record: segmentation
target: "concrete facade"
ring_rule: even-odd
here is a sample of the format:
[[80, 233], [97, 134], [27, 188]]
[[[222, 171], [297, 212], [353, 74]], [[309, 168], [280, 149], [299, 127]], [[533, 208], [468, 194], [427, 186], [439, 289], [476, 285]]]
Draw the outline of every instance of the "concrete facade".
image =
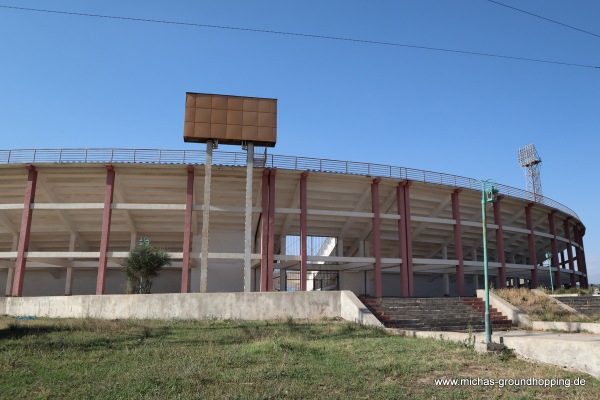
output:
[[[190, 267], [189, 291], [214, 293], [270, 290], [273, 271], [331, 271], [339, 273], [339, 287], [359, 294], [391, 296], [472, 296], [483, 283], [483, 245], [481, 241], [481, 194], [478, 180], [393, 166], [282, 156], [259, 157], [251, 169], [246, 168], [247, 154], [213, 152], [211, 174], [206, 174], [206, 152], [193, 151], [96, 149], [51, 150], [0, 152], [0, 284], [6, 296], [30, 296], [76, 294], [124, 294], [123, 259], [141, 236], [149, 237], [152, 245], [168, 250], [175, 261], [156, 278], [153, 293], [185, 292], [181, 286], [184, 264]], [[587, 286], [587, 276], [583, 238], [586, 229], [573, 210], [545, 197], [532, 202], [524, 191], [499, 184], [500, 201], [488, 209], [488, 245], [490, 282], [495, 288], [510, 285], [549, 286], [549, 261], [545, 261], [545, 251], [556, 253], [552, 272], [564, 283]], [[328, 254], [312, 254], [305, 245], [307, 237], [333, 238], [335, 245]], [[286, 242], [291, 237], [301, 238], [301, 254], [290, 254]], [[188, 249], [184, 237], [189, 228], [191, 235]], [[261, 275], [270, 278], [261, 286]], [[35, 187], [35, 197], [26, 195]], [[252, 173], [248, 186], [247, 172]]]

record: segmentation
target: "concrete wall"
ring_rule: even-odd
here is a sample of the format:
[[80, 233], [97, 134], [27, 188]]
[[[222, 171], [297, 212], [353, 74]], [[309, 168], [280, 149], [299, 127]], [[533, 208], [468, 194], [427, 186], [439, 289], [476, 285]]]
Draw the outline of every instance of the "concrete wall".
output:
[[497, 340], [513, 350], [522, 357], [540, 362], [579, 370], [590, 374], [596, 377], [600, 377], [600, 357], [596, 356], [600, 353], [600, 341], [597, 335], [584, 335], [576, 338], [572, 336], [566, 340], [562, 337], [570, 335], [568, 334], [558, 334], [550, 332], [533, 332], [529, 334], [521, 334], [517, 336], [512, 336], [510, 332], [500, 333], [495, 334]]
[[29, 316], [59, 318], [80, 318], [121, 319], [133, 318], [146, 319], [211, 319], [271, 320], [291, 317], [299, 319], [341, 318], [371, 326], [382, 327], [381, 323], [374, 317], [351, 291], [333, 291], [331, 292], [281, 292], [259, 293], [210, 293], [131, 295], [109, 295], [99, 296], [91, 295], [0, 298], [0, 313], [15, 316]]

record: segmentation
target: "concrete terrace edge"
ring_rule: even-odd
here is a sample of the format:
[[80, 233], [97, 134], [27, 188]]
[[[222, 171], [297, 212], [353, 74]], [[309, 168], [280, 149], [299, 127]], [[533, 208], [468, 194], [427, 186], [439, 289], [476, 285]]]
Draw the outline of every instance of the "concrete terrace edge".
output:
[[[489, 294], [490, 303], [490, 307], [496, 308], [500, 312], [509, 319], [523, 327], [531, 328], [532, 324], [531, 319], [521, 310], [495, 294], [490, 291]], [[485, 295], [485, 290], [480, 289], [476, 291], [477, 297], [483, 299]]]
[[137, 319], [209, 319], [272, 320], [289, 318], [302, 319], [340, 318], [368, 326], [382, 328], [383, 326], [370, 312], [351, 291], [328, 291], [326, 292], [278, 292], [260, 293], [256, 292], [214, 293], [201, 294], [197, 293], [183, 294], [176, 293], [141, 295], [101, 295], [26, 297], [16, 297], [0, 298], [0, 315], [60, 318]]
[[[575, 337], [568, 334], [537, 332], [509, 332], [495, 332], [492, 339], [494, 343], [500, 343], [512, 350], [521, 358], [529, 361], [552, 365], [586, 373], [600, 379], [600, 352], [600, 341], [596, 335], [594, 340], [579, 340]], [[429, 338], [444, 341], [459, 343], [469, 347], [472, 346], [475, 351], [484, 354], [488, 352], [485, 342], [485, 334], [480, 332], [472, 333], [437, 331], [421, 331], [386, 328], [388, 332], [399, 336], [419, 338]], [[589, 339], [594, 339], [594, 335], [589, 335]]]

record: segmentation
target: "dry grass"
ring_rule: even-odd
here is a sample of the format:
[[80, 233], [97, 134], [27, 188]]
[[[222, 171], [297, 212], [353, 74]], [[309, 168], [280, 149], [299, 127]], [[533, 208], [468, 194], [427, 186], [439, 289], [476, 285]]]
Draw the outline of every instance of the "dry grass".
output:
[[554, 321], [577, 322], [594, 322], [600, 319], [594, 318], [581, 317], [562, 308], [549, 298], [537, 294], [529, 289], [523, 288], [513, 289], [495, 289], [494, 293], [529, 315], [533, 321]]

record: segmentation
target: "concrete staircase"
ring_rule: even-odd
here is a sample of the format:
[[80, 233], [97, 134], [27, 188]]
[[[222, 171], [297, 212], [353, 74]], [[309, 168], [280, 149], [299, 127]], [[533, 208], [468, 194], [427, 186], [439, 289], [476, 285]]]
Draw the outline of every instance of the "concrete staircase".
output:
[[[481, 299], [473, 298], [400, 298], [387, 297], [379, 298], [361, 297], [362, 301], [370, 310], [386, 327], [416, 330], [443, 331], [453, 331], [464, 332], [470, 329], [475, 332], [485, 331], [484, 304]], [[504, 330], [514, 326], [512, 322], [495, 310], [491, 308], [492, 326], [493, 330]]]
[[600, 296], [583, 295], [581, 296], [552, 296], [557, 300], [573, 308], [579, 312], [588, 316], [600, 316]]

